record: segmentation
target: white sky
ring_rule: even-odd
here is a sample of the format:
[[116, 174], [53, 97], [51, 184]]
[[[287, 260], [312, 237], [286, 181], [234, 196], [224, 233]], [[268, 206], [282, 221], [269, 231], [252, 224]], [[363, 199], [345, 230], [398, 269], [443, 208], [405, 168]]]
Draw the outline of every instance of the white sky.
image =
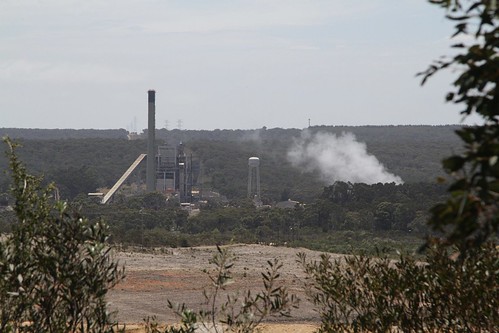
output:
[[443, 102], [455, 72], [443, 73], [432, 79], [423, 88], [415, 74], [425, 69], [435, 59], [450, 52], [452, 24], [444, 19], [445, 12], [423, 0], [136, 0], [0, 0], [0, 127], [49, 128], [131, 128], [135, 117], [139, 131], [147, 126], [147, 89], [156, 89], [156, 127], [176, 128], [180, 118], [183, 129], [247, 129], [263, 127], [305, 128], [310, 117], [312, 125], [454, 124], [461, 121], [460, 108]]

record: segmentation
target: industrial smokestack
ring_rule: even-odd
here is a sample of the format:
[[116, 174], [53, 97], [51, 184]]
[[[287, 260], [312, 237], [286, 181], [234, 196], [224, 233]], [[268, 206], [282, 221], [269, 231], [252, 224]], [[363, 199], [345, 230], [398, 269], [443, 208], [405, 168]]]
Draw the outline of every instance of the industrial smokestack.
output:
[[155, 160], [156, 162], [155, 153], [155, 90], [149, 90], [148, 93], [148, 148], [147, 157], [146, 180], [146, 188], [148, 193], [156, 191], [156, 169]]

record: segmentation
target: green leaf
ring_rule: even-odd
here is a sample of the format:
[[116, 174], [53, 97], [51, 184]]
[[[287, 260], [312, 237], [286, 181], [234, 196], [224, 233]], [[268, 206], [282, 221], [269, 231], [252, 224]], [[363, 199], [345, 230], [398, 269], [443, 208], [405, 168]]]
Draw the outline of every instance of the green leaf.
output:
[[468, 183], [466, 179], [460, 179], [452, 184], [449, 188], [448, 191], [450, 192], [461, 191], [465, 191], [468, 187]]
[[448, 158], [444, 159], [442, 163], [444, 168], [450, 172], [454, 172], [460, 170], [464, 165], [466, 161], [463, 157], [455, 155]]

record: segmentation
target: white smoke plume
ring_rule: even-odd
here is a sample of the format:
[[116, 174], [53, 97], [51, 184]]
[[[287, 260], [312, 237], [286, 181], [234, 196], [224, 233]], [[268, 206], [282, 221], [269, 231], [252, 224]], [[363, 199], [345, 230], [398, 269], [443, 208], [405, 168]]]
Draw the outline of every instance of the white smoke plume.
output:
[[319, 132], [312, 136], [308, 131], [303, 131], [301, 138], [297, 138], [287, 154], [288, 159], [295, 167], [302, 168], [308, 171], [319, 171], [323, 180], [331, 185], [336, 181], [347, 181], [353, 183], [364, 183], [368, 184], [383, 183], [395, 183], [399, 184], [403, 183], [401, 178], [386, 171], [384, 166], [377, 160], [375, 156], [368, 154], [365, 143], [358, 142], [352, 133], [343, 133], [338, 136], [334, 134]]

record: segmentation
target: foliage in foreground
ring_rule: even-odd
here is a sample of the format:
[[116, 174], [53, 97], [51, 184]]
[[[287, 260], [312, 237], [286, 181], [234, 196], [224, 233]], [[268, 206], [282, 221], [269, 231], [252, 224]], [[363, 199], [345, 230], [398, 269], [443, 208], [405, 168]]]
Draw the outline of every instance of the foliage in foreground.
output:
[[72, 213], [65, 202], [54, 202], [52, 198], [53, 187], [41, 188], [41, 179], [28, 174], [23, 166], [18, 160], [14, 150], [14, 146], [9, 140], [5, 140], [10, 148], [8, 154], [13, 181], [12, 191], [16, 202], [15, 211], [18, 221], [13, 227], [12, 234], [0, 241], [0, 328], [0, 332], [113, 332], [115, 327], [106, 308], [105, 298], [107, 291], [121, 279], [123, 272], [110, 258], [110, 249], [106, 244], [108, 233], [105, 225], [101, 223], [91, 223], [76, 213]]
[[[231, 332], [248, 333], [257, 331], [258, 327], [263, 320], [270, 316], [289, 316], [292, 308], [297, 308], [298, 300], [294, 294], [290, 295], [285, 287], [279, 284], [279, 270], [282, 266], [277, 259], [268, 262], [268, 267], [262, 274], [263, 290], [253, 295], [249, 289], [244, 295], [227, 293], [226, 287], [234, 282], [231, 270], [234, 264], [234, 256], [225, 248], [217, 247], [217, 251], [209, 262], [215, 266], [212, 272], [206, 271], [211, 282], [211, 287], [203, 291], [205, 307], [197, 312], [187, 308], [185, 304], [175, 304], [168, 300], [168, 306], [181, 320], [181, 326], [170, 326], [161, 331], [154, 318], [146, 318], [146, 333], [192, 333], [201, 327], [210, 332]], [[226, 295], [226, 300], [219, 305], [222, 293]]]
[[464, 260], [457, 260], [448, 256], [448, 252], [441, 248], [432, 249], [427, 255], [425, 263], [415, 261], [413, 258], [403, 256], [397, 261], [359, 256], [347, 257], [343, 260], [331, 260], [329, 256], [323, 254], [320, 261], [308, 262], [304, 254], [300, 254], [300, 260], [308, 276], [307, 289], [309, 297], [317, 307], [321, 318], [321, 326], [318, 332], [389, 332], [398, 329], [404, 332], [495, 332], [499, 323], [499, 250], [490, 244]]
[[[443, 58], [431, 65], [424, 75], [423, 83], [431, 76], [445, 68], [457, 68], [462, 71], [453, 84], [456, 89], [447, 94], [447, 101], [464, 105], [461, 114], [465, 117], [476, 113], [483, 120], [483, 124], [462, 128], [456, 132], [464, 144], [462, 153], [451, 156], [443, 161], [443, 166], [455, 179], [449, 189], [451, 196], [447, 201], [432, 208], [432, 217], [428, 223], [436, 230], [445, 233], [444, 243], [456, 245], [463, 254], [497, 235], [499, 228], [499, 91], [499, 7], [497, 1], [483, 0], [431, 0], [429, 1], [448, 10], [447, 18], [456, 22], [454, 36], [459, 40], [452, 46], [459, 51], [453, 58]], [[470, 43], [462, 41], [471, 39]]]

